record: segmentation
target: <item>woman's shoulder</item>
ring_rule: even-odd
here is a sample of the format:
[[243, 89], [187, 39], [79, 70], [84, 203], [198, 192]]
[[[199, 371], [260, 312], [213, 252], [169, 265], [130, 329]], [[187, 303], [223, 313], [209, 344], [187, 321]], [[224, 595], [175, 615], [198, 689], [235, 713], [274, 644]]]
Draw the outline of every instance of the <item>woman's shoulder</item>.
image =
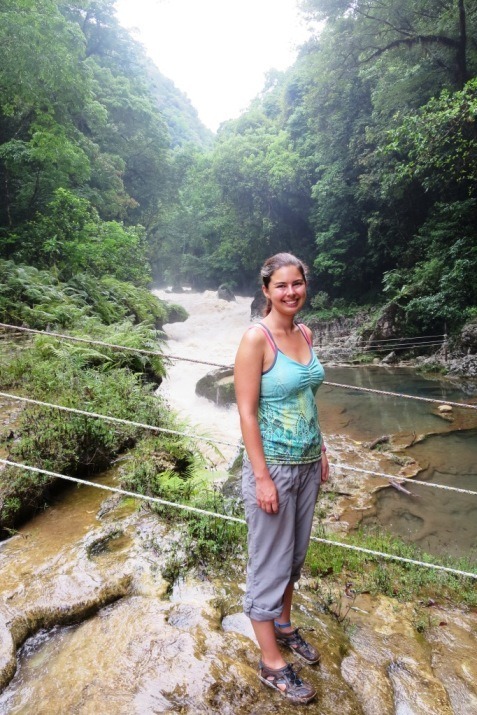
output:
[[249, 349], [262, 349], [266, 345], [267, 337], [264, 327], [257, 323], [248, 327], [242, 337], [240, 345]]
[[262, 323], [254, 323], [248, 327], [244, 334], [242, 339], [244, 339], [252, 343], [260, 344], [267, 339], [267, 331], [265, 327]]

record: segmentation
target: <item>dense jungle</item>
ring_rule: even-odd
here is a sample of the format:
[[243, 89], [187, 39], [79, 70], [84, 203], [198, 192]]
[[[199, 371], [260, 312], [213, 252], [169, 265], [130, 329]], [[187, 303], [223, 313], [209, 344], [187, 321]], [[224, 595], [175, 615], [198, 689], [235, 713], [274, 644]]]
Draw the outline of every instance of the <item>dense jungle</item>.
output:
[[[169, 620], [162, 597], [172, 599], [186, 572], [197, 576], [190, 605], [173, 607], [172, 627], [207, 629], [210, 649], [188, 634], [184, 671], [193, 665], [197, 649], [214, 652], [226, 674], [216, 679], [212, 657], [182, 698], [177, 693], [168, 700], [128, 701], [110, 712], [233, 712], [236, 696], [244, 713], [275, 712], [271, 704], [258, 703], [251, 668], [227, 663], [252, 660], [250, 640], [231, 644], [219, 630], [241, 598], [233, 569], [244, 567], [244, 528], [156, 507], [138, 516], [131, 500], [101, 502], [99, 497], [85, 496], [85, 514], [98, 513], [104, 533], [77, 545], [74, 491], [57, 507], [57, 496], [68, 491], [54, 473], [105, 480], [127, 490], [233, 516], [242, 515], [234, 490], [217, 490], [210, 453], [203, 453], [161, 389], [170, 371], [164, 326], [187, 321], [188, 309], [167, 299], [167, 293], [226, 291], [242, 300], [257, 293], [259, 267], [267, 256], [285, 250], [300, 256], [310, 268], [306, 321], [322, 335], [349, 320], [356, 340], [410, 340], [414, 348], [401, 357], [424, 357], [430, 369], [445, 372], [450, 365], [430, 349], [416, 350], [417, 340], [446, 335], [445, 355], [466, 361], [467, 376], [477, 377], [477, 0], [301, 0], [301, 11], [313, 30], [289, 70], [269, 72], [261, 92], [239, 118], [224, 122], [215, 135], [202, 124], [188, 98], [150, 61], [144, 49], [117, 21], [114, 0], [0, 0], [0, 459], [0, 539], [15, 566], [5, 566], [13, 591], [5, 596], [6, 607], [28, 615], [0, 618], [0, 689], [9, 685], [17, 667], [17, 650], [33, 635], [76, 623], [125, 598], [159, 596], [128, 616], [130, 645], [103, 646], [133, 650], [135, 619], [144, 619], [144, 633]], [[467, 655], [475, 650], [475, 582], [370, 560], [313, 546], [306, 573], [312, 590], [300, 593], [302, 618], [309, 624], [322, 612], [321, 635], [331, 634], [328, 676], [333, 680], [324, 713], [345, 702], [343, 712], [389, 715], [400, 712], [453, 715], [477, 709], [474, 670]], [[22, 579], [48, 560], [57, 515], [64, 529], [68, 572], [86, 574], [69, 607], [54, 590], [65, 573], [56, 555], [45, 573], [52, 604], [44, 605], [42, 585], [26, 594]], [[350, 541], [426, 560], [433, 558], [388, 535], [357, 534]], [[426, 610], [438, 602], [468, 610], [435, 616], [452, 629], [453, 661], [445, 664], [446, 643]], [[336, 520], [336, 500], [360, 496], [362, 480], [339, 481], [320, 511]], [[374, 469], [412, 469], [409, 459], [391, 454], [382, 443], [366, 464]], [[20, 530], [45, 509], [51, 520], [37, 544]], [[45, 403], [119, 418], [121, 424], [47, 407]], [[442, 558], [449, 567], [475, 571], [475, 558]], [[344, 444], [338, 436], [336, 450], [363, 461], [358, 442]], [[209, 568], [220, 568], [224, 583], [220, 589], [206, 582]], [[375, 622], [360, 647], [367, 611], [376, 607]], [[405, 622], [384, 597], [407, 602]], [[103, 637], [93, 618], [83, 645]], [[388, 645], [398, 666], [383, 676]], [[457, 416], [455, 430], [475, 430], [475, 423]], [[98, 681], [91, 703], [99, 708], [105, 685]], [[81, 700], [72, 677], [71, 713]], [[138, 653], [131, 672], [143, 674], [143, 654]], [[93, 561], [99, 554], [104, 567], [96, 583]], [[370, 349], [356, 361], [369, 362], [382, 356]], [[115, 667], [112, 657], [98, 669], [108, 677]], [[360, 676], [363, 666], [374, 671], [369, 687]], [[467, 668], [454, 692], [455, 672], [464, 663]], [[374, 629], [393, 634], [378, 646]], [[34, 474], [4, 462], [36, 465]], [[0, 713], [10, 713], [9, 696], [0, 702]], [[59, 340], [50, 333], [68, 334], [77, 341]], [[115, 509], [126, 521], [115, 530]], [[418, 651], [418, 667], [405, 670]], [[416, 682], [422, 690], [412, 711]], [[142, 426], [153, 425], [164, 431], [148, 432]], [[246, 626], [230, 625], [247, 637]], [[112, 606], [102, 622], [116, 616]], [[345, 601], [351, 587], [353, 608]], [[94, 516], [83, 519], [93, 530]], [[49, 693], [44, 713], [52, 711]], [[398, 651], [405, 640], [404, 662]]]

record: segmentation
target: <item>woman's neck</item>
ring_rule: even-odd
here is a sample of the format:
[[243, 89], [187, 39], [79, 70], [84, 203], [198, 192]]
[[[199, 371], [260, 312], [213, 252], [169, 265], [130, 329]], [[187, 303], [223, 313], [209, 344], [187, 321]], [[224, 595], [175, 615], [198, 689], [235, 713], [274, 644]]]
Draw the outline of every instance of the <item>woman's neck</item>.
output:
[[295, 329], [295, 325], [294, 316], [283, 316], [277, 313], [273, 310], [268, 314], [264, 320], [264, 322], [271, 331], [281, 333], [286, 335], [290, 335]]

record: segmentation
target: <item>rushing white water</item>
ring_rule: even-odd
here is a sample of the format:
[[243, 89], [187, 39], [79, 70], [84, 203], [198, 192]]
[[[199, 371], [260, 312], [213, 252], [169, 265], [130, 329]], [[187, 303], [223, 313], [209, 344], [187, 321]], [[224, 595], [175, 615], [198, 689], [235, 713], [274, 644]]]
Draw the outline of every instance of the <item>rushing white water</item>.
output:
[[[168, 293], [156, 289], [153, 293], [163, 300], [183, 306], [189, 312], [189, 318], [184, 322], [164, 325], [164, 330], [169, 338], [165, 350], [171, 355], [232, 366], [240, 339], [250, 323], [250, 312], [251, 298], [237, 297], [236, 301], [228, 302], [217, 298], [216, 292], [195, 293], [187, 291], [180, 293]], [[206, 398], [196, 395], [195, 389], [198, 381], [215, 367], [181, 360], [173, 360], [168, 367], [168, 376], [161, 387], [161, 392], [166, 396], [171, 407], [192, 424], [195, 431], [208, 437], [231, 442], [234, 446], [219, 446], [223, 457], [213, 456], [217, 465], [224, 465], [233, 457], [240, 437], [238, 414], [235, 404], [227, 408], [217, 406]]]

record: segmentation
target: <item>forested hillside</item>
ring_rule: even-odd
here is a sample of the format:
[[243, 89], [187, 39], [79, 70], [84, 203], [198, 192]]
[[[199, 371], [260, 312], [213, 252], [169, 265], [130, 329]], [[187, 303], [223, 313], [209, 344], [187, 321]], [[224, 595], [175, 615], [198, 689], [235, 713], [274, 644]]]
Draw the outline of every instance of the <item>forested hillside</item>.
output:
[[226, 279], [239, 290], [250, 290], [262, 258], [278, 250], [294, 250], [313, 267], [314, 304], [317, 309], [394, 300], [399, 304], [407, 331], [443, 330], [445, 322], [455, 327], [477, 313], [477, 214], [476, 210], [477, 150], [477, 3], [473, 0], [356, 0], [306, 0], [302, 6], [312, 20], [324, 22], [323, 32], [303, 48], [295, 65], [285, 73], [270, 73], [266, 87], [245, 115], [222, 126], [212, 152], [187, 159], [181, 202], [171, 214], [159, 253], [168, 278], [171, 271], [197, 286], [213, 286]]
[[82, 0], [67, 2], [55, 0], [2, 0], [0, 23], [2, 58], [0, 69], [0, 227], [2, 238], [0, 256], [44, 268], [55, 267], [62, 279], [84, 270], [100, 275], [113, 274], [122, 279], [146, 284], [149, 278], [147, 241], [163, 210], [177, 190], [173, 148], [194, 139], [197, 144], [210, 142], [211, 133], [201, 124], [187, 98], [149, 62], [142, 49], [116, 21], [113, 0]]
[[151, 280], [211, 289], [226, 281], [237, 291], [253, 291], [260, 262], [276, 250], [293, 250], [313, 268], [311, 288], [313, 308], [339, 310], [349, 305], [397, 303], [408, 332], [451, 329], [476, 316], [477, 294], [477, 195], [477, 0], [303, 0], [302, 9], [321, 31], [303, 47], [294, 66], [282, 73], [271, 71], [261, 94], [240, 118], [223, 124], [213, 142], [186, 98], [146, 58], [142, 49], [116, 21], [113, 0], [1, 0], [2, 63], [0, 69], [0, 258], [53, 270], [64, 281], [83, 271], [146, 285]]

